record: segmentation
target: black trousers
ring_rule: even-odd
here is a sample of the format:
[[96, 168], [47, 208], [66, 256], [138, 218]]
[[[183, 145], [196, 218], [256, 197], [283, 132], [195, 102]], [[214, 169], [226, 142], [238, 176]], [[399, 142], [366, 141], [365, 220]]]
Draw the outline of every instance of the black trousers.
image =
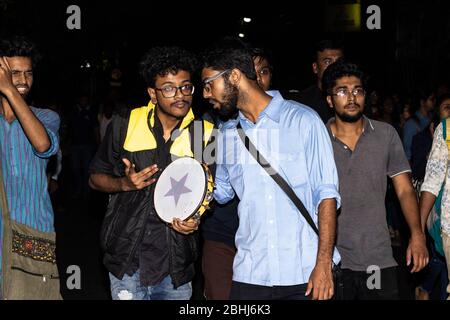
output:
[[395, 300], [399, 299], [398, 286], [398, 271], [397, 267], [391, 267], [389, 268], [381, 269], [379, 275], [379, 283], [373, 278], [378, 274], [363, 272], [365, 271], [353, 271], [349, 269], [342, 269], [343, 273], [344, 291], [344, 300]]
[[312, 296], [312, 292], [309, 296], [305, 296], [307, 284], [296, 285], [290, 286], [274, 286], [272, 287], [249, 284], [233, 281], [231, 287], [230, 300], [310, 300], [310, 296]]

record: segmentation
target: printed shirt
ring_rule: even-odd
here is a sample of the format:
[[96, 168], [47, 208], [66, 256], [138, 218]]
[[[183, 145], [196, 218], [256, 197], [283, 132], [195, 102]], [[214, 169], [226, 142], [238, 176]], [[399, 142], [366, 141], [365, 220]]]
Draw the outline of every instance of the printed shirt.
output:
[[447, 168], [449, 158], [447, 145], [443, 137], [443, 128], [441, 123], [435, 130], [432, 148], [427, 162], [425, 178], [421, 188], [421, 192], [426, 191], [431, 193], [437, 197], [443, 184], [445, 183], [441, 205], [441, 228], [444, 233], [450, 236], [450, 189], [449, 176], [450, 172]]

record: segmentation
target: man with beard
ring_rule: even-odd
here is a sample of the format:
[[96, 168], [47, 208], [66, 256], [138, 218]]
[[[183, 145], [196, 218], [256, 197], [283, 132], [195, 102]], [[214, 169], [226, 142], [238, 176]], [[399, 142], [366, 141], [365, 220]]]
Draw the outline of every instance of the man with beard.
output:
[[[207, 300], [228, 300], [230, 294], [232, 279], [233, 260], [236, 252], [235, 241], [235, 236], [239, 223], [237, 211], [239, 200], [235, 195], [234, 199], [225, 204], [217, 204], [212, 214], [205, 217], [204, 221], [202, 221], [203, 249], [202, 260], [202, 268], [204, 279], [204, 295]], [[269, 90], [272, 78], [272, 67], [270, 61], [270, 56], [268, 52], [260, 48], [251, 48], [252, 55], [259, 86], [265, 91]], [[218, 129], [222, 127], [229, 117], [216, 116], [216, 121]], [[238, 113], [234, 113], [231, 117], [236, 118]], [[234, 41], [230, 39], [230, 46]]]
[[[405, 217], [411, 233], [406, 259], [408, 266], [413, 264], [411, 272], [417, 272], [424, 268], [428, 262], [428, 254], [425, 243], [425, 237], [421, 229], [417, 202], [410, 176], [411, 171], [399, 137], [394, 128], [388, 124], [369, 119], [363, 115], [365, 99], [365, 78], [363, 72], [356, 65], [342, 61], [338, 61], [328, 67], [324, 74], [322, 86], [327, 94], [327, 102], [335, 113], [335, 118], [330, 119], [327, 126], [332, 142], [339, 178], [339, 188], [342, 199], [341, 211], [338, 216], [337, 239], [337, 247], [342, 257], [342, 263], [344, 283], [344, 299], [398, 299], [396, 262], [393, 257], [386, 218], [385, 199], [387, 183], [387, 176], [391, 177]], [[380, 283], [368, 281], [373, 267], [380, 272]]]
[[[195, 69], [195, 59], [189, 52], [177, 47], [157, 47], [150, 50], [141, 63], [142, 74], [147, 84], [147, 90], [151, 100], [148, 106], [134, 109], [114, 116], [90, 168], [90, 184], [94, 189], [113, 194], [110, 201], [103, 224], [101, 238], [102, 246], [105, 252], [104, 263], [110, 273], [112, 299], [117, 300], [189, 300], [192, 293], [191, 281], [194, 276], [194, 263], [198, 255], [197, 230], [199, 222], [196, 218], [184, 222], [176, 218], [170, 226], [159, 219], [154, 209], [153, 197], [156, 178], [176, 157], [193, 156], [193, 146], [190, 139], [194, 129], [194, 115], [191, 107], [194, 88], [191, 77]], [[204, 141], [208, 141], [213, 129], [213, 124], [203, 119]], [[195, 139], [203, 135], [194, 134]]]
[[[58, 133], [60, 121], [57, 113], [47, 109], [39, 109], [29, 106], [25, 100], [33, 84], [33, 69], [38, 59], [38, 54], [35, 45], [23, 37], [13, 37], [0, 42], [0, 147], [1, 162], [10, 217], [13, 222], [21, 225], [22, 230], [27, 230], [27, 235], [17, 233], [15, 237], [16, 244], [22, 244], [22, 248], [15, 248], [21, 252], [33, 252], [33, 258], [37, 255], [48, 257], [53, 263], [53, 272], [57, 275], [54, 252], [55, 247], [54, 218], [51, 201], [47, 189], [46, 166], [50, 157], [58, 152], [59, 144]], [[20, 283], [11, 283], [7, 286], [13, 289], [8, 296], [14, 299], [39, 299], [45, 297], [49, 299], [60, 299], [59, 281], [47, 280], [43, 277], [39, 287], [34, 287], [26, 282]], [[29, 263], [35, 268], [40, 262], [34, 259], [29, 259]], [[35, 236], [32, 242], [26, 241], [29, 232]], [[7, 248], [0, 247], [0, 257], [4, 252], [6, 258]]]
[[[258, 84], [251, 52], [244, 44], [232, 46], [219, 45], [205, 53], [202, 73], [203, 95], [223, 114], [232, 114], [239, 110], [237, 119], [228, 121], [221, 129], [218, 139], [215, 199], [220, 203], [225, 203], [237, 195], [240, 200], [238, 208], [239, 224], [235, 240], [237, 251], [233, 264], [233, 278], [230, 299], [330, 299], [334, 291], [332, 277], [332, 262], [335, 234], [336, 212], [340, 199], [337, 189], [337, 171], [333, 161], [331, 144], [324, 125], [316, 113], [309, 108], [296, 102], [284, 100], [278, 91], [268, 94]], [[252, 157], [238, 136], [237, 128], [238, 124], [260, 152], [289, 184], [308, 210], [313, 221], [319, 224], [320, 234], [319, 238], [284, 192]], [[339, 255], [334, 251], [334, 261], [339, 262]]]

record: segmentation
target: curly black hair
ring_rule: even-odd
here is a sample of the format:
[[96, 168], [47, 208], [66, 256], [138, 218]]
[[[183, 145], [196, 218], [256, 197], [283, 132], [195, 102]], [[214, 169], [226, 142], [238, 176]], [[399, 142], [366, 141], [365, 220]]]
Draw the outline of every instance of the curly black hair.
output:
[[165, 76], [170, 73], [175, 74], [181, 70], [189, 72], [193, 76], [195, 71], [197, 70], [198, 64], [197, 60], [193, 54], [179, 47], [154, 47], [147, 52], [140, 64], [140, 72], [144, 79], [148, 87], [155, 87], [156, 76]]
[[29, 39], [23, 36], [17, 36], [17, 35], [10, 38], [4, 38], [0, 40], [0, 56], [13, 57], [30, 57], [34, 66], [41, 60], [41, 56], [36, 45]]
[[209, 49], [204, 52], [202, 57], [203, 63], [203, 68], [209, 68], [220, 71], [226, 70], [230, 70], [235, 68], [239, 70], [249, 79], [256, 81], [257, 78], [253, 60], [254, 55], [251, 47], [240, 40], [241, 39], [228, 37], [222, 40]]
[[322, 79], [322, 89], [325, 95], [331, 95], [337, 80], [343, 77], [355, 76], [360, 79], [364, 88], [365, 88], [367, 84], [367, 80], [366, 76], [359, 66], [355, 64], [345, 61], [342, 59], [338, 59], [336, 62], [327, 67], [327, 68], [324, 72]]

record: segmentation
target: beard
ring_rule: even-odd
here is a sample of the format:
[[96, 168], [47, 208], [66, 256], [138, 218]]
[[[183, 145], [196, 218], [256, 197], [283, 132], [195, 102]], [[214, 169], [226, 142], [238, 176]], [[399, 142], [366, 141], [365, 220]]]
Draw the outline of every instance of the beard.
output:
[[[341, 121], [349, 123], [354, 123], [358, 121], [362, 118], [363, 114], [363, 112], [361, 111], [353, 115], [350, 115], [344, 112], [339, 112], [335, 109], [336, 118], [337, 116]], [[359, 107], [360, 111], [361, 110], [361, 108], [359, 104], [354, 104]]]
[[[23, 99], [26, 99], [28, 95], [29, 91], [30, 93], [30, 88], [26, 85], [15, 85], [16, 88], [19, 93]], [[24, 91], [18, 89], [23, 89], [24, 87], [25, 91]]]
[[237, 106], [239, 95], [239, 91], [237, 87], [232, 85], [225, 77], [225, 91], [222, 98], [222, 102], [217, 101], [220, 106], [219, 111], [220, 116], [225, 117], [233, 117], [237, 112], [238, 111]]

